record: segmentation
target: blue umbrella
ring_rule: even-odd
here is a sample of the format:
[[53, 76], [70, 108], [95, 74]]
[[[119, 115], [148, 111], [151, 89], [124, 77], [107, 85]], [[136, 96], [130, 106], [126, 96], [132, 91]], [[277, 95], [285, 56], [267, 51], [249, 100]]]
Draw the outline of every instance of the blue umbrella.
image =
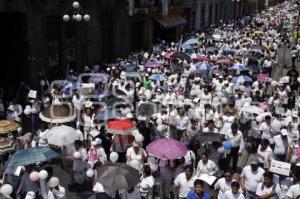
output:
[[195, 68], [198, 70], [204, 70], [202, 71], [207, 70], [207, 71], [211, 70], [212, 66], [208, 63], [204, 62], [200, 62], [196, 64], [195, 63]]
[[246, 76], [241, 76], [237, 77], [234, 77], [232, 81], [232, 83], [241, 83], [248, 82], [252, 82], [252, 79], [250, 77]]
[[231, 69], [238, 71], [244, 71], [245, 70], [245, 66], [242, 64], [234, 64], [234, 65]]
[[125, 66], [126, 72], [135, 72], [139, 70], [139, 69], [138, 65], [134, 64], [126, 64]]
[[192, 46], [189, 44], [182, 44], [180, 47], [184, 49], [192, 49]]
[[94, 119], [96, 120], [105, 121], [107, 120], [120, 118], [123, 116], [120, 113], [115, 110], [111, 108], [107, 108], [109, 109], [106, 109], [96, 114]]
[[191, 39], [190, 39], [183, 43], [185, 45], [190, 45], [199, 44], [199, 43], [198, 39], [194, 38], [193, 38]]
[[47, 161], [53, 158], [57, 157], [58, 154], [48, 147], [37, 147], [35, 148], [28, 148], [17, 152], [13, 154], [8, 163], [7, 168], [8, 169], [12, 169], [17, 167], [18, 166], [23, 166], [30, 165]]
[[152, 80], [159, 81], [163, 81], [167, 80], [167, 77], [165, 75], [161, 74], [154, 74], [150, 76], [149, 79]]

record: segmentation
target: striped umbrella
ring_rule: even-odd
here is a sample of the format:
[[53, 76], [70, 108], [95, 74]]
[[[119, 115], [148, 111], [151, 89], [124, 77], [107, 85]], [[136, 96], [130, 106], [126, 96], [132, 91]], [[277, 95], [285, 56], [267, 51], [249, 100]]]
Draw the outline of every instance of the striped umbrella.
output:
[[0, 123], [0, 134], [4, 134], [14, 131], [16, 131], [20, 126], [17, 122], [13, 121], [5, 120], [1, 120]]
[[3, 153], [9, 152], [15, 150], [15, 145], [13, 139], [9, 138], [0, 138], [0, 155], [5, 154]]

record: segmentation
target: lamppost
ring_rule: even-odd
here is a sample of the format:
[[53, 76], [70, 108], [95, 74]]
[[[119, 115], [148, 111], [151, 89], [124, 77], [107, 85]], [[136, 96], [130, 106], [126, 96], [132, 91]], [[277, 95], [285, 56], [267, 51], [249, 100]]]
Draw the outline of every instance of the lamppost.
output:
[[[80, 6], [79, 2], [75, 1], [72, 4], [72, 8], [66, 11], [62, 18], [64, 22], [69, 22], [73, 23], [75, 32], [75, 43], [79, 41], [76, 40], [76, 35], [78, 36], [81, 42], [81, 35], [77, 35], [78, 34], [76, 30], [76, 24], [78, 24], [84, 22], [89, 22], [91, 18], [89, 14]], [[77, 56], [79, 53], [76, 52], [78, 49], [77, 50], [77, 45], [75, 45], [75, 57], [76, 60], [77, 70], [79, 73], [79, 64], [81, 63], [78, 63]], [[69, 67], [69, 63], [67, 66], [67, 74], [68, 76]], [[79, 30], [78, 32], [80, 32]]]

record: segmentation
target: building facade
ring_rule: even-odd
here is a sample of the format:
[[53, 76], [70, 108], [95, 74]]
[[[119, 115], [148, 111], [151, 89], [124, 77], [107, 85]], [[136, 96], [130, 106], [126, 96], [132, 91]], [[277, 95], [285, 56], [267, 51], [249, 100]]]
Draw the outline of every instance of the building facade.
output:
[[62, 79], [69, 68], [81, 69], [87, 64], [92, 64], [101, 60], [107, 60], [117, 57], [127, 57], [130, 52], [142, 49], [147, 49], [160, 39], [171, 41], [178, 39], [182, 31], [189, 31], [202, 30], [213, 24], [218, 24], [222, 21], [227, 21], [233, 18], [234, 4], [236, 8], [236, 17], [252, 13], [260, 9], [260, 0], [240, 0], [237, 4], [232, 0], [84, 0], [78, 2], [91, 16], [90, 22], [65, 22], [61, 19], [64, 14], [72, 11], [72, 0], [0, 0], [0, 36], [2, 52], [0, 59], [2, 63], [0, 84], [8, 84], [13, 77], [17, 81], [25, 80], [33, 82], [37, 79], [38, 72], [45, 71], [51, 79]]

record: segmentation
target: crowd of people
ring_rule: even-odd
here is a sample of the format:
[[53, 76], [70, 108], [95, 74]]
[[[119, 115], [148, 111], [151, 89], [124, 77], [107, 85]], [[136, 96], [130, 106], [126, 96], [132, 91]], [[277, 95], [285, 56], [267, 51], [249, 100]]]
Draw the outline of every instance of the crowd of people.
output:
[[[86, 66], [82, 75], [70, 70], [65, 81], [49, 81], [42, 76], [37, 93], [23, 82], [16, 96], [5, 96], [0, 99], [0, 119], [17, 122], [21, 127], [15, 133], [8, 133], [8, 137], [15, 141], [15, 149], [1, 154], [4, 171], [0, 193], [2, 198], [42, 198], [59, 199], [66, 198], [66, 192], [73, 192], [78, 195], [89, 192], [91, 198], [152, 199], [205, 199], [209, 198], [228, 199], [295, 199], [300, 197], [300, 148], [299, 125], [299, 75], [295, 65], [300, 49], [292, 30], [298, 15], [298, 8], [294, 1], [287, 1], [269, 9], [241, 19], [233, 24], [224, 24], [201, 33], [192, 33], [183, 35], [178, 42], [160, 42], [149, 51], [133, 54], [126, 60], [119, 59], [105, 66]], [[49, 147], [59, 154], [58, 158], [34, 164], [18, 166], [12, 171], [7, 167], [16, 152], [37, 147]], [[111, 180], [102, 169], [113, 165], [127, 166], [139, 172], [139, 182], [133, 186], [115, 188], [131, 177], [126, 174], [120, 174]], [[279, 67], [279, 51], [281, 47], [292, 48], [291, 55], [285, 55], [293, 61], [286, 76], [282, 75], [278, 81], [272, 78], [273, 71]], [[66, 176], [54, 176], [57, 163], [71, 175], [69, 185], [64, 188], [59, 181]], [[74, 113], [53, 119], [51, 114], [46, 117], [45, 110], [57, 111], [58, 107], [64, 108], [70, 104], [69, 111]], [[73, 135], [61, 140], [50, 135], [56, 129], [62, 128], [64, 132], [70, 128], [74, 129]], [[156, 141], [161, 141], [166, 144], [151, 150]], [[111, 186], [99, 181], [101, 177], [113, 182]], [[281, 168], [273, 169], [277, 165], [287, 165], [287, 171], [283, 172]], [[73, 142], [65, 144], [70, 137], [74, 137]], [[157, 154], [172, 154], [164, 157]]]

